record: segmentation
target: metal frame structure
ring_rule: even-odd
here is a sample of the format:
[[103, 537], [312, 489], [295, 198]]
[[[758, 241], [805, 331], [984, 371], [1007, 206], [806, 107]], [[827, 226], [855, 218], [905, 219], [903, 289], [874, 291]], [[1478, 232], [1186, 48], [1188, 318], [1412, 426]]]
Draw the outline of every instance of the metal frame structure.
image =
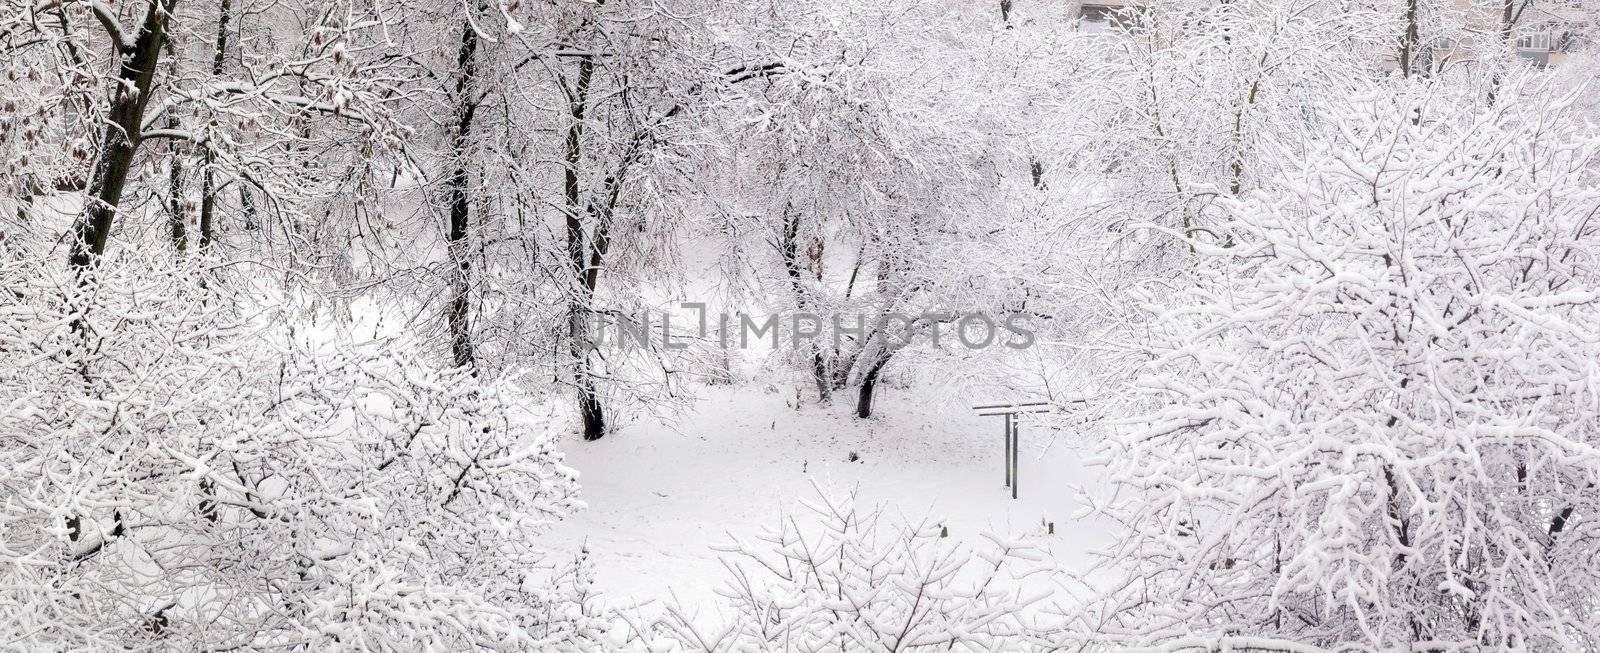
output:
[[1018, 497], [1019, 478], [1018, 448], [1020, 437], [1020, 414], [1050, 412], [1054, 410], [1054, 404], [1044, 401], [1032, 401], [995, 404], [973, 405], [973, 409], [980, 416], [1004, 416], [1003, 446], [1004, 450], [1005, 485], [1011, 489], [1011, 495], [1014, 500]]

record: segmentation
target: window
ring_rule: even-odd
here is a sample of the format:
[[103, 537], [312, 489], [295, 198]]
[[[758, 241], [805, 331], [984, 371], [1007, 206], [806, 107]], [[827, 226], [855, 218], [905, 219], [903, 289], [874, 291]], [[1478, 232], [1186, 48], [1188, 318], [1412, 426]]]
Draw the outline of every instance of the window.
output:
[[1079, 20], [1078, 27], [1079, 31], [1092, 34], [1105, 33], [1115, 31], [1127, 26], [1129, 21], [1126, 7], [1110, 5], [1082, 4], [1079, 9], [1078, 16]]
[[1516, 48], [1520, 50], [1536, 52], [1549, 52], [1551, 49], [1551, 38], [1549, 32], [1532, 34], [1519, 37], [1516, 41]]

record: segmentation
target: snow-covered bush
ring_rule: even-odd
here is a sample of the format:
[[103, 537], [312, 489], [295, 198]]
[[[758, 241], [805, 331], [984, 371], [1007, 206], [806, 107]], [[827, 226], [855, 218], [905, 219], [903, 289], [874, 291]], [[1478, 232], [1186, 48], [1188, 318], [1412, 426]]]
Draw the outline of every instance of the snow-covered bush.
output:
[[1600, 133], [1570, 106], [1576, 96], [1550, 83], [1507, 81], [1505, 102], [1485, 108], [1479, 95], [1425, 82], [1415, 88], [1377, 89], [1329, 109], [1339, 130], [1253, 195], [1218, 204], [1232, 248], [1194, 242], [1203, 259], [1160, 313], [1151, 360], [1137, 386], [1146, 408], [1112, 444], [1108, 460], [1125, 499], [1111, 508], [1126, 526], [1110, 561], [1127, 576], [1088, 620], [1110, 647], [1154, 647], [1163, 650], [1588, 650], [1600, 645], [1600, 490], [1600, 158]]
[[876, 510], [857, 509], [854, 497], [832, 498], [819, 494], [819, 500], [801, 502], [807, 514], [787, 517], [752, 540], [737, 539], [720, 549], [728, 575], [726, 588], [719, 590], [732, 617], [710, 627], [675, 607], [630, 643], [653, 650], [732, 651], [995, 651], [1034, 650], [1047, 632], [1041, 623], [1055, 623], [1040, 603], [1049, 596], [1048, 579], [1041, 576], [1040, 552], [1028, 542], [988, 538], [982, 547], [963, 546], [939, 524], [891, 524]]
[[578, 583], [558, 588], [529, 539], [545, 525], [577, 507], [575, 473], [563, 466], [549, 433], [511, 409], [504, 386], [426, 364], [406, 344], [320, 345], [270, 331], [226, 298], [221, 284], [192, 265], [107, 256], [88, 285], [60, 281], [55, 261], [7, 262], [0, 269], [0, 553], [0, 648], [64, 649], [257, 650], [270, 648], [407, 650], [524, 649], [581, 636], [589, 626]]

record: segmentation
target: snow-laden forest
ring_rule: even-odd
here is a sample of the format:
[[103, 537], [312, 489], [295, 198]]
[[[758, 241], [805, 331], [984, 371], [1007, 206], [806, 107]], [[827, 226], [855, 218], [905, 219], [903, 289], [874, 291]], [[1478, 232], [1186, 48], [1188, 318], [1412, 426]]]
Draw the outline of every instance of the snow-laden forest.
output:
[[1600, 7], [1589, 0], [876, 0], [0, 0], [0, 651], [307, 651], [1596, 651], [1600, 642], [1600, 101], [1595, 55]]

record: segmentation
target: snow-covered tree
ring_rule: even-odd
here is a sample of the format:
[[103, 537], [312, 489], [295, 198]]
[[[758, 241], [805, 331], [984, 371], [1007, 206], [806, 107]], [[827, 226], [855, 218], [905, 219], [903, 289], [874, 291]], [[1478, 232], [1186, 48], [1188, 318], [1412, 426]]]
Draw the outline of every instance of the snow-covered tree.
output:
[[177, 246], [207, 247], [224, 226], [278, 226], [284, 241], [304, 247], [336, 208], [362, 207], [388, 154], [403, 148], [396, 138], [406, 131], [392, 120], [394, 106], [416, 101], [404, 80], [416, 67], [390, 56], [383, 29], [403, 12], [351, 5], [314, 12], [280, 3], [259, 7], [245, 0], [200, 4], [156, 1], [22, 3], [0, 15], [0, 49], [7, 57], [8, 120], [24, 128], [16, 132], [3, 174], [25, 208], [54, 194], [83, 193], [82, 206], [68, 242], [71, 265], [85, 271], [119, 234], [125, 238], [148, 230], [146, 220], [158, 219]]
[[1141, 410], [1106, 447], [1107, 462], [1124, 494], [1109, 508], [1125, 527], [1107, 563], [1126, 575], [1085, 623], [1107, 645], [1163, 649], [1350, 650], [1586, 649], [1600, 644], [1595, 535], [1600, 464], [1600, 337], [1600, 267], [1600, 134], [1571, 104], [1582, 94], [1541, 77], [1517, 77], [1501, 86], [1515, 100], [1486, 107], [1476, 92], [1433, 82], [1370, 86], [1324, 111], [1339, 130], [1253, 192], [1215, 203], [1215, 226], [1231, 246], [1206, 238], [1186, 239], [1202, 255], [1169, 298], [1152, 304], [1159, 316], [1135, 397]]
[[0, 273], [0, 531], [0, 641], [30, 649], [140, 649], [185, 650], [292, 648], [400, 649], [526, 648], [583, 637], [592, 626], [582, 607], [581, 585], [551, 583], [549, 562], [529, 541], [547, 525], [577, 507], [575, 473], [563, 465], [548, 430], [509, 402], [507, 384], [481, 382], [462, 370], [442, 370], [416, 359], [406, 341], [341, 344], [271, 328], [262, 316], [217, 299], [219, 282], [191, 264], [162, 263], [162, 258], [107, 254], [88, 285], [62, 273], [39, 275], [39, 260], [8, 261]]
[[[887, 315], [951, 314], [950, 320], [918, 320], [918, 330], [952, 333], [955, 313], [999, 308], [1010, 298], [987, 282], [1024, 253], [995, 246], [1020, 213], [1012, 189], [1042, 184], [1028, 164], [1027, 112], [1015, 109], [1029, 92], [1050, 92], [1058, 78], [1044, 56], [1014, 56], [1017, 47], [1046, 49], [1045, 31], [1007, 30], [994, 8], [948, 3], [896, 2], [867, 6], [796, 2], [747, 18], [742, 27], [756, 37], [747, 60], [776, 62], [749, 83], [738, 86], [724, 110], [733, 162], [719, 191], [720, 229], [728, 248], [722, 272], [776, 313], [818, 315], [822, 335], [790, 353], [824, 402], [836, 391], [854, 385], [857, 415], [871, 415], [874, 393], [890, 362], [899, 362], [903, 334], [874, 328]], [[846, 334], [860, 315], [864, 331]]]
[[987, 538], [980, 546], [964, 546], [937, 523], [893, 524], [878, 510], [859, 507], [854, 497], [824, 497], [802, 502], [804, 510], [749, 541], [737, 540], [723, 547], [727, 586], [719, 593], [728, 599], [729, 618], [710, 626], [679, 608], [670, 609], [664, 619], [636, 628], [623, 643], [642, 650], [749, 651], [953, 651], [1046, 650], [1054, 617], [1040, 605], [1051, 594], [1039, 551], [1032, 542]]
[[1204, 235], [1211, 227], [1200, 220], [1206, 204], [1216, 197], [1235, 196], [1256, 186], [1259, 175], [1269, 174], [1278, 163], [1258, 145], [1269, 141], [1287, 149], [1297, 138], [1318, 132], [1316, 106], [1349, 91], [1354, 81], [1382, 74], [1369, 52], [1388, 46], [1395, 21], [1368, 9], [1335, 7], [1305, 0], [1272, 0], [1253, 2], [1169, 2], [1121, 12], [1122, 31], [1084, 36], [1104, 53], [1102, 63], [1090, 69], [1077, 92], [1093, 96], [1081, 105], [1089, 117], [1077, 128], [1093, 145], [1082, 149], [1087, 164], [1112, 185], [1119, 230], [1131, 223], [1154, 222]]

